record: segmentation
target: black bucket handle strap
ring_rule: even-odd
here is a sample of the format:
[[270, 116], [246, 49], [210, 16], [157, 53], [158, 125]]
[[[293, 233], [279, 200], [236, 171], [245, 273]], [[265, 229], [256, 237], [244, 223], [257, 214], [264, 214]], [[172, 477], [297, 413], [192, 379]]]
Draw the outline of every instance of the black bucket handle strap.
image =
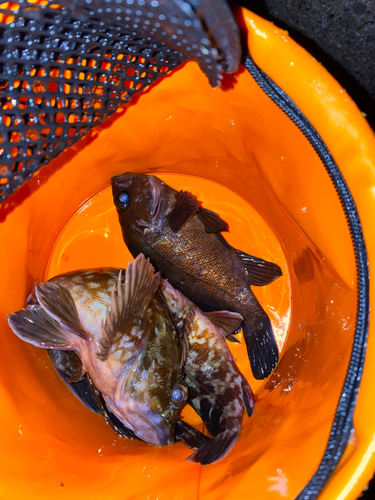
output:
[[279, 86], [256, 65], [251, 56], [247, 55], [244, 60], [244, 65], [257, 83], [272, 101], [289, 117], [305, 136], [319, 157], [327, 171], [339, 197], [348, 224], [354, 251], [356, 264], [358, 297], [357, 302], [356, 327], [349, 364], [344, 383], [336, 410], [327, 445], [323, 457], [317, 470], [312, 478], [299, 494], [295, 500], [316, 500], [331, 476], [344, 452], [353, 429], [353, 415], [355, 407], [364, 364], [368, 332], [369, 310], [369, 279], [367, 253], [362, 228], [357, 209], [350, 191], [343, 176], [324, 141], [310, 122], [293, 101]]

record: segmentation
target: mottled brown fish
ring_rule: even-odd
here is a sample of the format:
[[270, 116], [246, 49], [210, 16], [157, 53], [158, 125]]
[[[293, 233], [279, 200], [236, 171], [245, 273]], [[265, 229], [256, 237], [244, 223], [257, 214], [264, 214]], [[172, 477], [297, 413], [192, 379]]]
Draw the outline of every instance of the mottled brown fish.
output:
[[[172, 429], [175, 423], [175, 437], [184, 441], [187, 446], [199, 449], [187, 460], [208, 464], [218, 461], [227, 455], [239, 437], [244, 408], [250, 417], [253, 412], [252, 392], [238, 369], [224, 339], [238, 328], [243, 319], [238, 313], [223, 311], [204, 314], [189, 300], [158, 275], [152, 281], [153, 269], [141, 254], [125, 273], [125, 283], [121, 279], [121, 270], [109, 268], [70, 272], [56, 277], [38, 287], [28, 300], [29, 307], [9, 316], [9, 324], [19, 337], [39, 347], [52, 348], [51, 358], [57, 370], [73, 386], [87, 370], [90, 376], [84, 379], [84, 393], [76, 394], [89, 408], [102, 412], [106, 420], [119, 435], [156, 444], [167, 444], [174, 441], [171, 435], [166, 443], [160, 440], [160, 428], [165, 431], [165, 425], [159, 420], [162, 416]], [[187, 401], [201, 417], [213, 439], [205, 436], [182, 420], [175, 422], [177, 411]], [[130, 299], [141, 290], [146, 297], [149, 289], [148, 280], [153, 288], [159, 281], [160, 288], [146, 309], [147, 320], [140, 318], [137, 325], [133, 320], [135, 303]], [[121, 318], [121, 302], [130, 310], [127, 315], [128, 327]], [[154, 433], [145, 427], [145, 415], [152, 423]], [[149, 412], [150, 401], [157, 399], [158, 403]], [[113, 335], [121, 321], [121, 335]], [[148, 339], [144, 339], [145, 332], [150, 330], [149, 325], [153, 325]], [[136, 344], [143, 341], [143, 349]], [[168, 314], [163, 308], [168, 305]], [[138, 364], [133, 361], [138, 356]]]
[[238, 369], [224, 339], [239, 327], [243, 319], [241, 315], [225, 311], [212, 312], [205, 314], [188, 299], [170, 285], [166, 280], [162, 280], [161, 288], [171, 311], [180, 329], [184, 329], [187, 337], [187, 345], [186, 362], [184, 368], [184, 379], [188, 387], [189, 393], [188, 402], [201, 417], [208, 431], [214, 438], [199, 448], [188, 460], [194, 462], [198, 462], [204, 465], [218, 461], [225, 457], [233, 447], [241, 432], [244, 408], [249, 416], [253, 415], [254, 407], [252, 392], [246, 380]]
[[[204, 314], [190, 301], [174, 288], [165, 280], [161, 280], [161, 289], [177, 326], [186, 338], [185, 345], [186, 351], [183, 357], [186, 361], [183, 368], [183, 378], [188, 388], [188, 402], [201, 417], [208, 431], [215, 438], [210, 440], [181, 420], [177, 420], [176, 433], [177, 439], [182, 439], [187, 446], [199, 449], [187, 460], [207, 464], [215, 462], [226, 456], [239, 437], [244, 407], [250, 417], [253, 412], [253, 402], [251, 390], [238, 369], [224, 339], [238, 328], [243, 319], [240, 314], [222, 311]], [[128, 433], [101, 402], [101, 395], [94, 389], [94, 396], [106, 420], [114, 428], [117, 433], [126, 437], [132, 437]], [[55, 368], [61, 369], [61, 363], [67, 375], [71, 373], [74, 353], [69, 352], [69, 359], [65, 359], [67, 352], [53, 351], [54, 356], [58, 355], [58, 359], [54, 359]], [[91, 392], [77, 396], [88, 406], [92, 405]], [[175, 401], [184, 395], [183, 387], [176, 386], [177, 392], [174, 396]], [[118, 270], [105, 270], [115, 276]], [[83, 386], [87, 390], [87, 383]], [[182, 398], [181, 404], [186, 400]]]
[[275, 264], [247, 254], [230, 246], [220, 233], [226, 230], [226, 223], [213, 212], [201, 207], [192, 195], [183, 191], [178, 192], [167, 185], [155, 176], [129, 173], [112, 178], [112, 190], [125, 242], [134, 257], [142, 253], [146, 255], [166, 279], [205, 312], [209, 311], [226, 310], [237, 312], [244, 317], [243, 330], [252, 371], [256, 379], [262, 379], [268, 376], [278, 363], [278, 351], [270, 320], [250, 289], [251, 285], [262, 286], [270, 283], [282, 274], [280, 267]]
[[[27, 342], [41, 348], [73, 351], [70, 382], [79, 381], [87, 371], [92, 381], [97, 402], [114, 428], [119, 421], [124, 436], [137, 438], [145, 442], [159, 446], [174, 443], [178, 410], [187, 399], [187, 391], [182, 379], [181, 367], [184, 360], [185, 346], [160, 289], [160, 275], [141, 254], [126, 268], [125, 275], [117, 269], [90, 270], [73, 272], [58, 276], [36, 287], [34, 300], [29, 307], [9, 315], [9, 324], [14, 333]], [[178, 437], [184, 440], [184, 430], [187, 444], [193, 439], [187, 426], [183, 423], [177, 430]], [[67, 362], [65, 358], [61, 365], [66, 368]]]

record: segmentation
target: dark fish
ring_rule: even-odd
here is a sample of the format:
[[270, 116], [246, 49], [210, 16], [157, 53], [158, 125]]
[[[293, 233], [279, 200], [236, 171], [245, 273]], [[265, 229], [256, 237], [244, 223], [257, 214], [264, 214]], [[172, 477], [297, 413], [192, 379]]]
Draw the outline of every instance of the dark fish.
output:
[[192, 195], [183, 191], [178, 192], [167, 185], [155, 176], [129, 173], [112, 178], [112, 190], [125, 242], [134, 257], [143, 252], [167, 280], [204, 311], [228, 310], [237, 312], [244, 317], [243, 330], [252, 371], [256, 379], [266, 378], [277, 365], [279, 355], [270, 320], [250, 289], [251, 285], [262, 286], [270, 283], [282, 274], [281, 269], [275, 264], [247, 254], [230, 246], [219, 232], [226, 231], [226, 223], [213, 212], [201, 207]]
[[[180, 334], [159, 288], [160, 277], [142, 254], [126, 268], [124, 279], [121, 271], [114, 269], [71, 272], [54, 278], [36, 287], [34, 303], [27, 308], [9, 315], [9, 324], [14, 333], [24, 340], [41, 348], [74, 351], [80, 358], [56, 360], [64, 371], [69, 363], [71, 369], [69, 382], [79, 382], [87, 371], [94, 385], [88, 397], [94, 397], [97, 406], [110, 420], [113, 428], [117, 422], [127, 437], [134, 437], [154, 445], [164, 445], [174, 443], [178, 410], [187, 398], [186, 388], [182, 380], [181, 367], [185, 351]], [[91, 408], [95, 410], [95, 405], [91, 403]]]
[[166, 281], [162, 280], [161, 289], [178, 326], [185, 331], [187, 338], [187, 347], [186, 362], [184, 367], [185, 381], [189, 390], [189, 403], [201, 417], [208, 431], [214, 438], [200, 447], [188, 460], [206, 465], [217, 461], [225, 457], [233, 447], [238, 438], [241, 431], [244, 408], [249, 416], [253, 415], [254, 408], [252, 392], [246, 380], [239, 371], [224, 339], [239, 327], [243, 319], [241, 315], [225, 311], [214, 312], [205, 314]]

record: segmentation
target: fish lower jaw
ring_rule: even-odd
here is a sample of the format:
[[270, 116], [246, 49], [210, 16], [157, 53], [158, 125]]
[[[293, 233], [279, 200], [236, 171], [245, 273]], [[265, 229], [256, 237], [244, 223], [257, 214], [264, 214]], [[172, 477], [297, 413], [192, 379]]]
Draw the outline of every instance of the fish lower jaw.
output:
[[104, 396], [105, 401], [114, 415], [128, 428], [133, 431], [136, 436], [147, 444], [158, 446], [173, 444], [175, 440], [174, 434], [169, 427], [163, 418], [158, 413], [148, 410], [141, 404], [139, 408], [135, 401], [130, 400], [113, 402]]

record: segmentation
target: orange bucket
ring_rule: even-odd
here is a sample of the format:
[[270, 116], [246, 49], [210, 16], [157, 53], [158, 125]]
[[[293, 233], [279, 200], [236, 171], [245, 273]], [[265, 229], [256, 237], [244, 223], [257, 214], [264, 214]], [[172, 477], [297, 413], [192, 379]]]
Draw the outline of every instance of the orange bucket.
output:
[[[14, 210], [1, 211], [0, 238], [3, 262], [0, 323], [3, 357], [0, 373], [1, 429], [1, 499], [138, 499], [159, 500], [251, 498], [255, 500], [295, 499], [317, 470], [324, 454], [346, 374], [355, 333], [359, 291], [356, 262], [349, 226], [337, 192], [322, 162], [300, 130], [267, 96], [244, 67], [232, 78], [225, 79], [223, 88], [212, 89], [196, 64], [189, 62], [134, 99], [38, 173], [13, 198], [20, 203]], [[184, 461], [191, 452], [182, 443], [160, 448], [120, 438], [106, 425], [102, 417], [90, 412], [69, 392], [52, 367], [46, 352], [20, 341], [8, 328], [6, 315], [23, 307], [34, 283], [72, 269], [105, 266], [125, 266], [131, 257], [124, 245], [109, 191], [110, 177], [128, 171], [157, 174], [175, 188], [192, 191], [206, 207], [217, 212], [229, 225], [228, 241], [237, 248], [281, 265], [284, 276], [267, 287], [253, 289], [274, 324], [282, 359], [267, 381], [253, 380], [243, 344], [230, 347], [256, 395], [254, 417], [244, 417], [242, 435], [229, 455], [218, 463], [204, 467]], [[372, 214], [375, 208], [375, 139], [367, 123], [347, 94], [322, 66], [277, 27], [244, 9], [242, 13], [251, 55], [259, 67], [288, 94], [320, 134], [342, 172], [357, 207], [367, 247], [370, 271], [375, 264], [375, 237]], [[375, 469], [375, 405], [373, 401], [375, 338], [371, 321], [366, 360], [354, 415], [354, 429], [345, 453], [318, 499], [354, 500], [368, 483]], [[194, 426], [202, 425], [193, 412], [186, 409], [184, 415]]]

